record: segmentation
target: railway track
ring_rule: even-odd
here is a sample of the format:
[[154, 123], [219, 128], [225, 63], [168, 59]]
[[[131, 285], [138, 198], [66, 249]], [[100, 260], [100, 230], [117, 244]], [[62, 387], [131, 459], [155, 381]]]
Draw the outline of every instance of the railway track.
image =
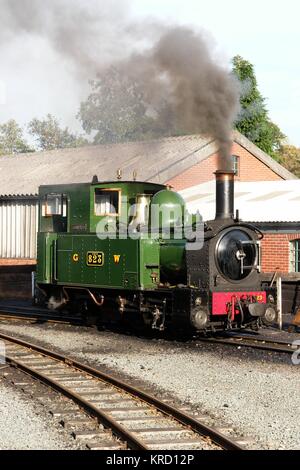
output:
[[98, 431], [90, 434], [91, 439], [86, 446], [91, 449], [119, 449], [148, 450], [179, 449], [195, 450], [208, 448], [230, 450], [244, 450], [241, 442], [225, 435], [220, 430], [208, 426], [188, 414], [184, 410], [177, 408], [114, 377], [103, 373], [98, 370], [62, 355], [13, 337], [0, 334], [0, 339], [5, 346], [7, 364], [18, 369], [62, 394], [69, 399], [87, 414], [97, 420], [99, 426]]
[[294, 352], [299, 346], [293, 346], [293, 341], [290, 342], [263, 337], [262, 337], [234, 334], [226, 337], [213, 337], [209, 338], [205, 337], [201, 337], [197, 338], [197, 342], [205, 342], [213, 344], [219, 344], [232, 346], [237, 347], [245, 347], [268, 351], [275, 352], [293, 354]]
[[[232, 333], [231, 335], [229, 332], [227, 336], [209, 337], [198, 336], [197, 341], [205, 342], [213, 344], [219, 344], [231, 346], [246, 347], [268, 351], [275, 352], [293, 354], [297, 346], [293, 347], [292, 340], [291, 342], [273, 339], [266, 337], [262, 337], [244, 334]], [[36, 307], [14, 306], [0, 305], [0, 320], [24, 320], [30, 322], [41, 322], [81, 325], [85, 325], [84, 321], [79, 316], [61, 315], [46, 309], [40, 309]]]
[[73, 324], [82, 325], [83, 323], [82, 319], [77, 316], [64, 315], [64, 316], [61, 315], [46, 309], [40, 309], [36, 307], [14, 306], [0, 305], [0, 319], [7, 320], [7, 319], [18, 320], [23, 320], [31, 322], [37, 322], [35, 321], [43, 322], [69, 324]]

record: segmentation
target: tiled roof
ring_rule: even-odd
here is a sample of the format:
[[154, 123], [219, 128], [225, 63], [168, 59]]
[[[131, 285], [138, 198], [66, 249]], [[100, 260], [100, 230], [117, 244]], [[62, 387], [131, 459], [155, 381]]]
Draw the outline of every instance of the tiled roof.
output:
[[[216, 143], [210, 139], [199, 135], [173, 137], [150, 141], [90, 146], [72, 149], [65, 149], [0, 157], [1, 184], [0, 195], [37, 194], [39, 186], [43, 184], [59, 184], [87, 182], [92, 180], [93, 175], [97, 174], [99, 181], [112, 180], [116, 179], [118, 167], [122, 170], [124, 180], [132, 180], [133, 171], [137, 171], [137, 180], [165, 183], [208, 157], [217, 151]], [[234, 132], [234, 140], [247, 149], [284, 179], [294, 179], [295, 177], [249, 141], [238, 132]]]

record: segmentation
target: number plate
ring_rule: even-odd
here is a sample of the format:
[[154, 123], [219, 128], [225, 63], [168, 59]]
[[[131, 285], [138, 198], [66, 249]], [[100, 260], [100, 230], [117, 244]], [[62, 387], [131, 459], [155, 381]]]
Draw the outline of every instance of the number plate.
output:
[[103, 252], [93, 251], [88, 251], [86, 257], [86, 262], [87, 266], [103, 266], [104, 264], [104, 254]]

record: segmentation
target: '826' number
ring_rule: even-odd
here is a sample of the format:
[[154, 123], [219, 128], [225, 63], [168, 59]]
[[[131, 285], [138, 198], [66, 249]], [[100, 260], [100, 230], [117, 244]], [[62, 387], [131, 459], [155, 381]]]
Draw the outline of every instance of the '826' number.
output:
[[91, 251], [87, 252], [87, 258], [86, 256], [87, 265], [90, 266], [103, 266], [104, 262], [104, 253], [102, 252]]

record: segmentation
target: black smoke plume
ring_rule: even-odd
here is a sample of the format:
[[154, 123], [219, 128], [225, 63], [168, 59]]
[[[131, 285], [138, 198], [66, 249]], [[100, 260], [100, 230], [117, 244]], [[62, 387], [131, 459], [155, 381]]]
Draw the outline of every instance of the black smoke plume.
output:
[[231, 134], [232, 124], [238, 111], [239, 94], [238, 87], [229, 71], [214, 58], [214, 50], [203, 34], [186, 27], [168, 26], [149, 20], [138, 23], [131, 20], [127, 14], [128, 2], [97, 0], [84, 1], [76, 0], [0, 0], [1, 12], [0, 48], [15, 35], [27, 35], [48, 41], [53, 49], [60, 55], [64, 66], [71, 66], [78, 79], [85, 83], [87, 78], [94, 78], [112, 66], [120, 68], [122, 72], [142, 84], [149, 108], [149, 112], [162, 104], [169, 108], [169, 118], [174, 122], [174, 126], [186, 133], [198, 133], [206, 135], [216, 140], [220, 149], [220, 167], [227, 169], [231, 168]]
[[227, 170], [232, 168], [231, 153], [232, 140], [231, 135], [232, 125], [238, 110], [239, 96], [237, 83], [226, 69], [215, 62], [212, 55], [207, 42], [202, 35], [188, 28], [175, 26], [163, 32], [161, 36], [150, 49], [141, 54], [133, 55], [121, 65], [125, 73], [129, 74], [143, 84], [147, 101], [155, 105], [156, 110], [160, 103], [167, 104], [171, 110], [170, 114], [175, 123], [175, 127], [189, 133], [200, 133], [216, 139], [219, 145], [219, 152], [220, 158], [219, 167]]

